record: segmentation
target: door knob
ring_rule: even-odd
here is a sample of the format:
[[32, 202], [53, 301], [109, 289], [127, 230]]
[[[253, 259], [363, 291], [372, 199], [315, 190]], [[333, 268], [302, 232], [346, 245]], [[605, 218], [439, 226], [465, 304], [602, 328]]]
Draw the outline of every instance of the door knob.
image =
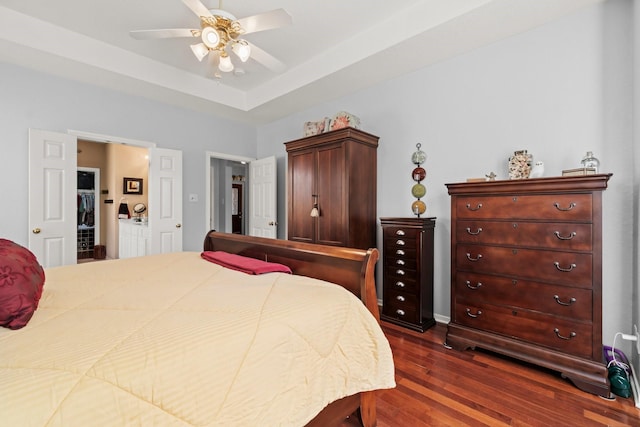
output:
[[181, 228], [181, 224], [176, 224], [176, 228]]
[[39, 228], [35, 228], [31, 231], [35, 234], [39, 234], [41, 231], [41, 229]]
[[277, 222], [273, 221], [270, 221], [268, 224], [268, 225], [273, 226], [277, 225]]

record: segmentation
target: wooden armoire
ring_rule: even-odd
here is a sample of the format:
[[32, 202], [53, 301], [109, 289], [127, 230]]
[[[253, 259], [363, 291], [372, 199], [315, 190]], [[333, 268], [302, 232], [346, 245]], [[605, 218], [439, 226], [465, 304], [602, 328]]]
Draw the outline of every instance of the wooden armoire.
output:
[[354, 128], [349, 127], [296, 140], [285, 143], [288, 159], [287, 193], [288, 215], [288, 240], [365, 249], [376, 247], [376, 207], [377, 155], [378, 137]]

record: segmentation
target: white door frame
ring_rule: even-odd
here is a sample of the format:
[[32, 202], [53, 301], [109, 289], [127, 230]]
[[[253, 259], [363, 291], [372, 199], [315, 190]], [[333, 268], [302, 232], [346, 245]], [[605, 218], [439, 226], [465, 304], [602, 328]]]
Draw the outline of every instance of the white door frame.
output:
[[250, 163], [251, 162], [257, 160], [254, 158], [246, 157], [222, 153], [207, 151], [205, 157], [206, 162], [205, 173], [205, 222], [204, 233], [210, 232], [211, 226], [212, 215], [211, 204], [211, 189], [212, 191], [211, 182], [211, 159], [219, 159]]

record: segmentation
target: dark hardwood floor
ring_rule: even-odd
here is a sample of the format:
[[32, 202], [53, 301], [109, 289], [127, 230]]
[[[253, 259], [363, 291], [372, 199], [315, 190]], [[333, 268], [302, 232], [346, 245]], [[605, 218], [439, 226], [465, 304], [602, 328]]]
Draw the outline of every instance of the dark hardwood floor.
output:
[[[377, 399], [378, 427], [467, 426], [640, 426], [640, 409], [635, 408], [633, 398], [616, 398], [612, 401], [581, 391], [564, 379], [556, 372], [480, 350], [464, 351], [449, 350], [443, 347], [446, 326], [438, 324], [424, 333], [414, 332], [382, 321], [383, 329], [388, 338], [394, 354], [397, 388], [381, 391]], [[344, 423], [343, 427], [356, 425], [353, 419]]]

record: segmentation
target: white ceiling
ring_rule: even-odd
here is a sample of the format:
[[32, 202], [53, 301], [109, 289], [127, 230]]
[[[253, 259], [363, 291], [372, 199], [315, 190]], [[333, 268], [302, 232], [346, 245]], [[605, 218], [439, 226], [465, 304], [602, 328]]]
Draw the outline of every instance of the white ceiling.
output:
[[[180, 0], [0, 0], [0, 61], [12, 63], [193, 109], [251, 123], [269, 122], [320, 102], [333, 99], [535, 27], [601, 0], [350, 0], [225, 0], [220, 7], [241, 18], [283, 7], [293, 18], [292, 26], [246, 35], [247, 39], [286, 64], [288, 69], [277, 75], [251, 60], [242, 65], [244, 75], [224, 74], [221, 81], [212, 78], [212, 67], [204, 61], [198, 63], [189, 47], [193, 39], [135, 40], [128, 35], [130, 30], [165, 28], [199, 28], [199, 18]], [[218, 0], [201, 0], [209, 8], [219, 8]]]

